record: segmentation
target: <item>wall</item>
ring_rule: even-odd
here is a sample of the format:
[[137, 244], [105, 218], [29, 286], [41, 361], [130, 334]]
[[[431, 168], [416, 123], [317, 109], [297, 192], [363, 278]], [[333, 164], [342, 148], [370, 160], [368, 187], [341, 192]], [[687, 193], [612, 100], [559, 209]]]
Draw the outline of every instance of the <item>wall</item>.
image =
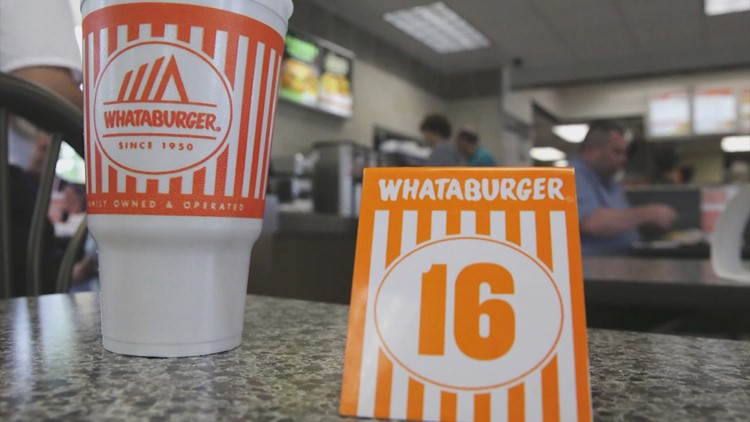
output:
[[486, 97], [453, 101], [448, 104], [447, 110], [447, 114], [455, 128], [454, 132], [463, 126], [471, 126], [476, 130], [480, 137], [480, 143], [484, 147], [500, 162], [505, 154], [501, 137], [501, 124], [500, 103], [498, 95], [491, 97]]
[[353, 93], [355, 97], [353, 118], [344, 119], [307, 109], [282, 101], [278, 105], [274, 135], [273, 156], [286, 155], [309, 149], [314, 141], [325, 140], [351, 140], [371, 147], [375, 125], [383, 125], [389, 129], [410, 135], [419, 136], [418, 126], [425, 114], [432, 111], [445, 112], [446, 104], [441, 98], [377, 66], [363, 60], [355, 61]]
[[555, 116], [561, 115], [564, 111], [560, 102], [560, 98], [557, 89], [535, 89], [516, 91], [511, 91], [504, 95], [503, 102], [504, 111], [523, 122], [529, 124], [533, 124], [533, 105], [537, 104]]
[[557, 89], [560, 105], [560, 118], [568, 120], [646, 115], [648, 111], [648, 99], [651, 95], [675, 88], [689, 88], [699, 86], [717, 86], [737, 87], [741, 86], [750, 87], [750, 69], [743, 70], [709, 73], [608, 83], [604, 84], [591, 84], [576, 86], [564, 87]]
[[409, 135], [419, 135], [418, 127], [424, 115], [433, 111], [444, 112], [446, 107], [441, 90], [444, 85], [445, 77], [398, 50], [309, 1], [296, 0], [294, 13], [290, 22], [290, 29], [320, 37], [355, 52], [356, 56], [353, 71], [354, 114], [352, 118], [344, 119], [279, 101], [274, 134], [273, 156], [285, 155], [309, 149], [313, 142], [320, 140], [349, 140], [371, 146], [376, 124]]

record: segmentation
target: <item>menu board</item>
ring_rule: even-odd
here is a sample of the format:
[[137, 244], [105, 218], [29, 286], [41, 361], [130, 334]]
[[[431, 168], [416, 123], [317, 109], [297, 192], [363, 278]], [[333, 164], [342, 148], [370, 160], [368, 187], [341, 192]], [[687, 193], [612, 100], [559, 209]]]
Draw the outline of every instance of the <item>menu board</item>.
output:
[[696, 89], [693, 101], [693, 127], [695, 134], [715, 134], [732, 133], [737, 130], [738, 119], [737, 98], [733, 89], [729, 88], [709, 88], [704, 89]]
[[750, 88], [745, 88], [739, 91], [739, 108], [739, 128], [741, 133], [750, 133]]
[[668, 137], [685, 136], [690, 134], [690, 101], [688, 92], [684, 90], [667, 92], [650, 97], [649, 101], [649, 108], [648, 123], [650, 137]]
[[346, 50], [319, 38], [290, 31], [286, 38], [285, 49], [281, 72], [281, 84], [279, 94], [280, 98], [298, 104], [345, 117], [350, 117], [353, 112], [352, 80], [353, 54]]

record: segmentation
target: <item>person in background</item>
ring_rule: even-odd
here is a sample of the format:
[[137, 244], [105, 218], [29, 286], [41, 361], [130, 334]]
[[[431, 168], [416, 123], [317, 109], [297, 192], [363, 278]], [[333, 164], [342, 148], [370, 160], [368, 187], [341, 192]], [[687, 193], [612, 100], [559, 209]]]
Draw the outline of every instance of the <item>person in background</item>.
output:
[[452, 128], [448, 119], [443, 114], [430, 114], [424, 118], [420, 126], [420, 130], [423, 138], [427, 145], [431, 147], [432, 151], [425, 164], [427, 166], [461, 166], [461, 156], [453, 143], [449, 141], [452, 132]]
[[479, 145], [479, 136], [472, 128], [464, 127], [458, 133], [456, 137], [456, 146], [459, 152], [462, 156], [467, 166], [493, 167], [497, 165], [496, 161], [488, 151]]
[[[0, 0], [0, 71], [10, 74], [41, 86], [61, 96], [81, 110], [83, 103], [83, 95], [79, 86], [82, 80], [82, 64], [74, 29], [74, 20], [69, 2], [57, 0]], [[34, 144], [34, 137], [28, 137], [11, 130], [9, 152], [11, 164], [24, 168], [29, 164]]]
[[[73, 16], [69, 1], [53, 0], [0, 0], [0, 71], [10, 74], [41, 86], [61, 96], [80, 109], [83, 103], [83, 94], [79, 87], [82, 77], [82, 63], [75, 36]], [[31, 175], [23, 170], [31, 163], [36, 132], [19, 130], [19, 119], [13, 118], [9, 132], [10, 192], [10, 209], [13, 276], [12, 296], [22, 296], [26, 294], [26, 278], [25, 265], [28, 233], [30, 229], [32, 212], [35, 200], [36, 183]], [[45, 262], [42, 293], [53, 292], [57, 266], [55, 257], [50, 248], [45, 247], [42, 255]], [[52, 226], [45, 223], [45, 239], [53, 237]]]
[[629, 142], [624, 135], [624, 130], [615, 123], [608, 121], [598, 121], [592, 123], [586, 136], [581, 144], [579, 156], [571, 160], [571, 165], [575, 171], [582, 252], [584, 256], [625, 254], [639, 237], [637, 229], [641, 226], [654, 226], [663, 230], [668, 230], [677, 218], [677, 213], [671, 207], [661, 204], [653, 204], [631, 207], [620, 184], [615, 178], [616, 174], [623, 169], [626, 162]]

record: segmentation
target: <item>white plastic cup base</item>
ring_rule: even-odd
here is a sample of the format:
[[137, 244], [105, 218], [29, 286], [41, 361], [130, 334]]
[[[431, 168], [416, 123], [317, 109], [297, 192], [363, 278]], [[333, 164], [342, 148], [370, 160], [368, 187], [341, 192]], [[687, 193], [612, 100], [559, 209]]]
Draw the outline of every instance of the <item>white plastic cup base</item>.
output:
[[240, 344], [243, 327], [251, 249], [260, 233], [262, 221], [257, 219], [202, 217], [127, 216], [122, 215], [90, 215], [89, 224], [100, 251], [101, 308], [103, 341], [105, 349], [120, 354], [159, 357], [194, 356], [231, 350]]
[[241, 343], [242, 335], [241, 334], [228, 339], [212, 341], [206, 343], [188, 344], [148, 344], [123, 342], [107, 338], [103, 338], [103, 345], [105, 349], [111, 352], [125, 355], [149, 357], [182, 357], [206, 355], [228, 351], [237, 348]]

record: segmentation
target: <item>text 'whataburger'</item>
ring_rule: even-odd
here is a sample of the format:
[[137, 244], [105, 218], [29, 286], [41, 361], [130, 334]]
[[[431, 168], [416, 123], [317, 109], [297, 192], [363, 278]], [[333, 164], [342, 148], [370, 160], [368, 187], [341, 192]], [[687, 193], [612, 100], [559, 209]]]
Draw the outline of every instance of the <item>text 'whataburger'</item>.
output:
[[470, 178], [463, 180], [452, 178], [428, 179], [404, 178], [379, 180], [380, 196], [381, 201], [414, 200], [449, 200], [480, 201], [509, 200], [519, 201], [540, 200], [560, 200], [565, 199], [561, 192], [563, 181], [559, 178], [541, 178]]

